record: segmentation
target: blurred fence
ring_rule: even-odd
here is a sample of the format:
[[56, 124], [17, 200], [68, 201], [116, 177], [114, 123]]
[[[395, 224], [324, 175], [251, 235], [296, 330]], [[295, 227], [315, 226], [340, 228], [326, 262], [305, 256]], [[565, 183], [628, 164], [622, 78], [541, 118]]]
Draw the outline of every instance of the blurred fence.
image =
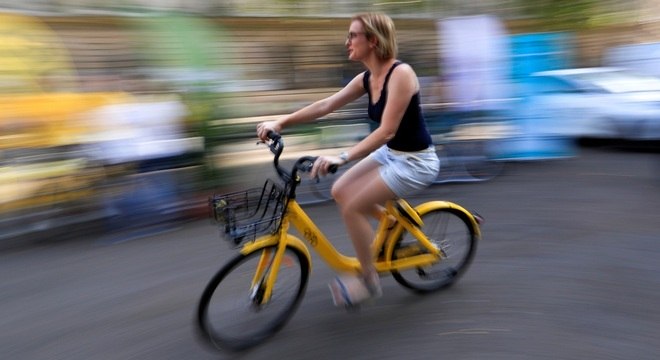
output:
[[[153, 59], [161, 54], [144, 55], [144, 39], [148, 36], [143, 25], [149, 18], [82, 16], [59, 17], [51, 16], [42, 19], [59, 37], [70, 54], [83, 89], [104, 91], [130, 87], [130, 79], [148, 79], [173, 92], [189, 91], [185, 81], [202, 77], [216, 83], [212, 89], [215, 105], [212, 118], [232, 118], [284, 113], [318, 98], [318, 88], [328, 92], [342, 86], [362, 69], [360, 65], [345, 60], [344, 37], [348, 24], [347, 18], [188, 18], [190, 23], [202, 23], [215, 30], [212, 41], [202, 44], [206, 55], [206, 73], [187, 73], [181, 68], [169, 72]], [[435, 19], [396, 19], [401, 59], [413, 65], [426, 88], [423, 92], [425, 104], [443, 102], [441, 81], [444, 71], [439, 58], [441, 51]], [[600, 66], [606, 49], [619, 45], [660, 40], [660, 26], [655, 23], [639, 23], [630, 25], [584, 30], [571, 35], [574, 66]], [[157, 47], [168, 50], [168, 56], [187, 57], [190, 47], [180, 45], [181, 39], [167, 33], [149, 39], [157, 42]], [[507, 30], [511, 35], [546, 31], [529, 21], [506, 21]]]
[[[317, 19], [301, 18], [215, 18], [206, 19], [225, 32], [225, 37], [214, 44], [205, 44], [210, 48], [214, 48], [218, 63], [242, 68], [242, 81], [259, 80], [273, 76], [282, 81], [278, 86], [288, 88], [303, 88], [333, 86], [360, 67], [346, 62], [344, 54], [344, 37], [348, 27], [348, 18]], [[140, 18], [86, 16], [64, 17], [51, 16], [41, 18], [63, 41], [79, 71], [108, 71], [138, 68], [144, 65], [139, 57], [136, 23], [141, 22]], [[635, 24], [594, 28], [577, 32], [575, 36], [576, 61], [578, 66], [599, 66], [604, 51], [611, 46], [633, 43], [660, 41], [660, 22], [641, 22]], [[414, 65], [421, 76], [438, 75], [438, 45], [435, 19], [396, 19], [401, 56], [406, 61]], [[505, 22], [509, 33], [514, 34], [547, 31], [531, 21], [513, 21]]]
[[[166, 16], [91, 16], [40, 16], [35, 18], [49, 29], [57, 40], [31, 40], [33, 44], [53, 41], [67, 53], [73, 73], [43, 73], [42, 90], [49, 102], [24, 104], [22, 109], [52, 111], [63, 106], [62, 98], [92, 98], [98, 94], [112, 94], [110, 97], [162, 101], [162, 95], [178, 95], [187, 110], [182, 126], [186, 144], [194, 144], [187, 153], [146, 176], [131, 166], [107, 169], [90, 160], [80, 147], [96, 135], [90, 122], [81, 119], [82, 110], [74, 115], [59, 113], [57, 122], [46, 123], [49, 129], [61, 130], [70, 124], [85, 128], [89, 136], [58, 137], [55, 144], [22, 117], [2, 122], [2, 136], [27, 135], [40, 141], [27, 146], [4, 146], [0, 155], [2, 174], [0, 188], [3, 197], [0, 209], [4, 220], [0, 224], [5, 234], [11, 234], [5, 227], [26, 223], [16, 221], [38, 210], [41, 223], [26, 220], [34, 230], [52, 227], [54, 211], [62, 207], [80, 220], [79, 209], [89, 215], [90, 204], [102, 218], [120, 209], [139, 212], [146, 220], [175, 218], [178, 210], [192, 204], [180, 204], [182, 190], [186, 199], [195, 199], [195, 193], [233, 177], [228, 172], [218, 173], [219, 161], [228, 157], [223, 150], [253, 139], [255, 122], [279, 114], [286, 113], [334, 92], [362, 70], [361, 65], [346, 61], [344, 40], [349, 23], [348, 18], [274, 18]], [[442, 50], [435, 19], [396, 19], [401, 60], [412, 64], [420, 78], [424, 105], [428, 109], [442, 108], [444, 73], [440, 59]], [[586, 30], [571, 35], [574, 66], [598, 66], [606, 49], [615, 45], [660, 40], [660, 26], [655, 23], [640, 23], [632, 25]], [[326, 135], [340, 128], [324, 130], [301, 127], [296, 141], [306, 146], [305, 139], [315, 139], [320, 146], [331, 146]], [[334, 119], [359, 126], [365, 119], [363, 102], [356, 102]], [[533, 22], [509, 21], [504, 24], [510, 34], [542, 32]], [[4, 95], [1, 111], [6, 115], [17, 109], [15, 99]], [[11, 200], [19, 186], [27, 194], [24, 198]], [[47, 53], [33, 53], [41, 61], [53, 60]], [[9, 29], [1, 35], [15, 40], [16, 31]], [[66, 86], [66, 96], [60, 85], [65, 79], [77, 86]], [[164, 189], [162, 193], [150, 191], [155, 183]], [[46, 161], [43, 156], [50, 153], [59, 155]], [[34, 159], [41, 159], [41, 167], [35, 167]], [[41, 98], [30, 92], [26, 97]], [[204, 199], [191, 205], [203, 205]]]

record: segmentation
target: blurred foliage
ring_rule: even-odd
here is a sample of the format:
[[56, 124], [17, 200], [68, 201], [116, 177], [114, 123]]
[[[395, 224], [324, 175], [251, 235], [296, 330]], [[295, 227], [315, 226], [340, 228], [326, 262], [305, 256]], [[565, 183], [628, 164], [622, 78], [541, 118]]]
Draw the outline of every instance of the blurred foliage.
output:
[[627, 12], [622, 12], [616, 5], [619, 3], [609, 0], [539, 0], [531, 2], [524, 0], [517, 0], [518, 6], [522, 13], [539, 21], [541, 25], [546, 30], [561, 31], [570, 31], [581, 30], [596, 26], [626, 21], [626, 15], [631, 15]]

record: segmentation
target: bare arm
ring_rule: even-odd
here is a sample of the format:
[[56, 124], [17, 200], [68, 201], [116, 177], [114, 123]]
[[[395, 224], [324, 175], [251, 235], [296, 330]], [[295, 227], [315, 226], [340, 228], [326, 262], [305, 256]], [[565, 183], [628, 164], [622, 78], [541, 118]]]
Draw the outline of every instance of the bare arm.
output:
[[285, 116], [275, 121], [264, 122], [257, 125], [257, 134], [262, 140], [266, 140], [266, 134], [270, 131], [280, 132], [286, 127], [295, 124], [311, 121], [324, 116], [332, 112], [357, 99], [366, 93], [362, 84], [363, 78], [363, 72], [354, 78], [343, 88], [336, 93], [328, 97], [313, 103], [291, 114]]
[[419, 85], [417, 77], [413, 69], [408, 64], [402, 64], [393, 71], [388, 84], [387, 94], [387, 101], [379, 127], [368, 136], [350, 149], [348, 153], [348, 159], [351, 160], [364, 157], [392, 139], [396, 133], [407, 108], [413, 95], [419, 91]]
[[349, 161], [364, 157], [392, 139], [395, 135], [413, 95], [419, 91], [419, 85], [417, 77], [412, 68], [408, 65], [404, 65], [397, 66], [391, 75], [387, 90], [388, 92], [387, 101], [381, 121], [380, 126], [341, 157], [337, 156], [323, 156], [319, 157], [319, 161], [315, 162], [311, 172], [311, 176], [323, 175], [327, 174], [330, 164], [343, 164]]

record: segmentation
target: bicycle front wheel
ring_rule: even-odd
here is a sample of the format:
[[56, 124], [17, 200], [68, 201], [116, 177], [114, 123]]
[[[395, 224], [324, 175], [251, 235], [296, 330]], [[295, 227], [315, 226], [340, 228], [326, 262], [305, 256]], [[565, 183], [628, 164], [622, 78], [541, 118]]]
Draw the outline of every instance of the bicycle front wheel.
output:
[[[452, 285], [467, 269], [475, 254], [477, 242], [477, 233], [467, 214], [462, 211], [451, 208], [437, 208], [419, 214], [424, 224], [422, 230], [430, 241], [445, 253], [445, 258], [431, 265], [402, 271], [393, 271], [392, 274], [396, 281], [405, 287], [423, 293], [440, 290]], [[393, 258], [408, 256], [412, 254], [424, 252], [416, 238], [405, 230], [397, 242]]]
[[202, 338], [218, 349], [239, 351], [256, 345], [273, 335], [284, 326], [294, 313], [301, 301], [307, 284], [310, 266], [308, 258], [300, 250], [290, 247], [286, 248], [270, 299], [264, 301], [264, 288], [261, 281], [257, 281], [255, 286], [251, 286], [259, 265], [267, 264], [261, 280], [266, 278], [272, 270], [273, 257], [277, 250], [276, 246], [270, 246], [244, 255], [240, 254], [227, 263], [211, 280], [203, 292], [198, 307], [197, 318], [199, 330]]

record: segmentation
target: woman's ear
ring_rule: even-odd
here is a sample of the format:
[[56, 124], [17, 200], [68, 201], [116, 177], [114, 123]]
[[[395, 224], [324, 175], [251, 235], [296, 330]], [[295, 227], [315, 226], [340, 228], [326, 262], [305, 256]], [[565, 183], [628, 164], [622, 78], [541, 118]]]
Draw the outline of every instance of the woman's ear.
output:
[[370, 48], [376, 48], [378, 44], [378, 39], [375, 37], [373, 37], [369, 39]]

